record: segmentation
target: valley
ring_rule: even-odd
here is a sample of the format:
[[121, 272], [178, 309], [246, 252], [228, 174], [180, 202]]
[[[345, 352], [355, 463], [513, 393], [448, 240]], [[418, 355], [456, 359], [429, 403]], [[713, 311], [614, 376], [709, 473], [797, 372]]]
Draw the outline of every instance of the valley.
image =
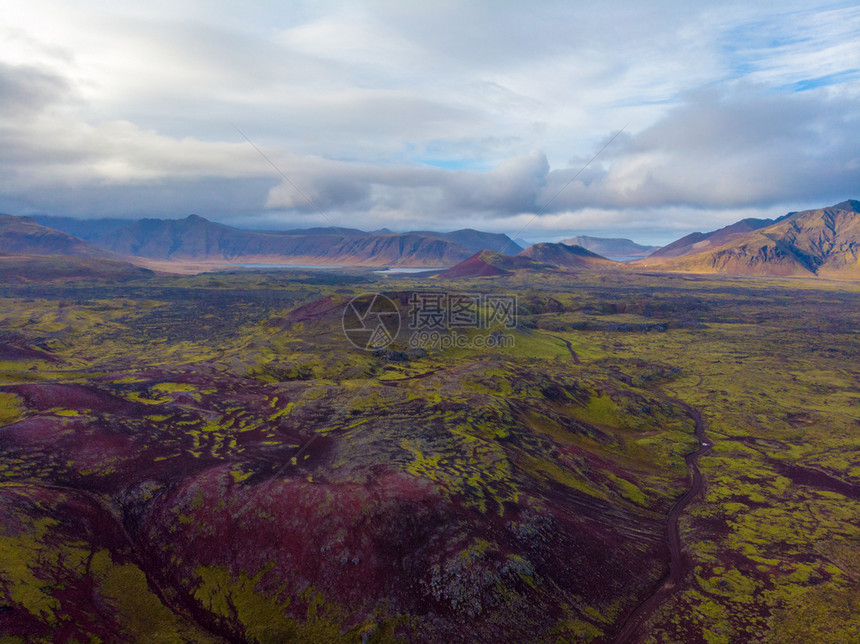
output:
[[[0, 531], [0, 627], [5, 641], [326, 641], [835, 642], [857, 639], [860, 466], [857, 437], [860, 406], [860, 290], [855, 283], [796, 278], [663, 275], [584, 268], [575, 273], [514, 271], [491, 278], [379, 275], [369, 271], [231, 271], [191, 276], [126, 276], [124, 283], [80, 280], [7, 283], [0, 290]], [[517, 317], [510, 347], [413, 348], [405, 329], [411, 294], [441, 292], [466, 294], [505, 293], [517, 298]], [[402, 311], [402, 332], [385, 351], [362, 351], [347, 343], [340, 318], [351, 297], [368, 292], [385, 293]]]

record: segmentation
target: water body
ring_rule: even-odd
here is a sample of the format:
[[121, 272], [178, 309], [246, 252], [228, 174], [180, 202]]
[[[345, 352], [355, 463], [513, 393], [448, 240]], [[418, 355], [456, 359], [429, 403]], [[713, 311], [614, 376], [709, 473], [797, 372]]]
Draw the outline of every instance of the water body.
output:
[[251, 268], [255, 269], [259, 268], [268, 269], [325, 269], [350, 268], [345, 266], [310, 265], [298, 265], [276, 264], [263, 264], [243, 263], [239, 263], [234, 265], [236, 266], [246, 268]]
[[[291, 269], [316, 270], [346, 269], [355, 268], [365, 268], [360, 266], [309, 265], [265, 264], [243, 263], [237, 263], [232, 266], [253, 269], [282, 269], [286, 270]], [[387, 268], [368, 269], [378, 273], [385, 273], [389, 274], [400, 273], [418, 273], [430, 271], [443, 271], [450, 267], [429, 268], [423, 267], [389, 267]]]
[[387, 268], [374, 271], [373, 272], [390, 274], [395, 273], [418, 273], [432, 271], [444, 271], [449, 267], [430, 268], [392, 267], [394, 268]]

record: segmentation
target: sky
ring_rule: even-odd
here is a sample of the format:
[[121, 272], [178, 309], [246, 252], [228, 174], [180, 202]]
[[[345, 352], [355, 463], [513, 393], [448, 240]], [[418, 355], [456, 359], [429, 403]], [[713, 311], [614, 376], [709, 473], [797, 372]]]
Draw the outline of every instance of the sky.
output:
[[791, 211], [830, 205], [860, 195], [860, 4], [841, 2], [598, 2], [474, 0], [332, 2], [204, 1], [0, 0], [0, 212], [82, 217], [184, 217], [192, 213], [241, 228], [278, 229], [333, 225], [375, 230], [452, 230], [469, 227], [548, 242], [579, 234], [625, 237], [661, 245], [692, 231], [712, 230], [746, 217], [776, 217]]

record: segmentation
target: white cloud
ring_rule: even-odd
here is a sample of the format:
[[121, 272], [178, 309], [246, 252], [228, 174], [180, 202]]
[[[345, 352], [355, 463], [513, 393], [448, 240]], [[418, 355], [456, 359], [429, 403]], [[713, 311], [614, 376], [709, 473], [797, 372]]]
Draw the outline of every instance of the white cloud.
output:
[[[671, 231], [723, 223], [724, 216], [855, 197], [860, 161], [852, 146], [858, 135], [860, 9], [852, 5], [814, 7], [794, 0], [776, 10], [749, 4], [662, 2], [557, 3], [437, 2], [277, 3], [177, 2], [122, 3], [0, 0], [6, 23], [0, 30], [0, 209], [100, 215], [122, 214], [181, 215], [191, 212], [235, 220], [323, 224], [317, 212], [352, 226], [454, 227], [462, 221], [511, 232], [541, 209], [621, 125], [629, 128], [532, 225], [535, 230], [656, 230]], [[234, 131], [235, 121], [301, 190], [286, 182]]]

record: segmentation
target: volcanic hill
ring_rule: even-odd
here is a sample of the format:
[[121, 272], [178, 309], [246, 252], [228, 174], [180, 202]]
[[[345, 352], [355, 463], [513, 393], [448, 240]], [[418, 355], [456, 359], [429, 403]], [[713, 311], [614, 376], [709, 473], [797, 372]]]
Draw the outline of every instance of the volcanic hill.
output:
[[518, 254], [519, 257], [526, 257], [538, 262], [560, 268], [590, 268], [610, 266], [614, 263], [610, 260], [580, 246], [570, 245], [562, 243], [539, 243], [531, 246]]
[[538, 271], [551, 271], [590, 268], [603, 268], [615, 266], [616, 263], [578, 246], [570, 246], [560, 243], [541, 243], [533, 245], [513, 256], [504, 255], [496, 252], [485, 250], [478, 253], [457, 265], [439, 274], [439, 277], [449, 279], [472, 277], [483, 277], [503, 275], [515, 271], [527, 270]]

